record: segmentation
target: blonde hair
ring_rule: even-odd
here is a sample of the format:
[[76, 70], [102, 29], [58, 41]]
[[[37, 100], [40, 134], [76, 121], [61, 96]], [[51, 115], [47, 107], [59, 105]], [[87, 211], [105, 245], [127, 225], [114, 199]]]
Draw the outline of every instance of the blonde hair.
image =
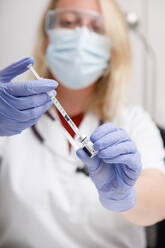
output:
[[[109, 37], [111, 41], [112, 46], [111, 51], [111, 57], [108, 70], [104, 74], [97, 82], [95, 88], [93, 96], [91, 100], [87, 105], [87, 109], [91, 111], [96, 115], [103, 121], [112, 121], [117, 114], [120, 107], [125, 104], [126, 97], [126, 88], [130, 74], [131, 68], [131, 51], [128, 36], [128, 32], [126, 23], [125, 18], [118, 5], [116, 0], [99, 0], [105, 24], [106, 33]], [[37, 45], [35, 49], [34, 56], [36, 61], [35, 63], [35, 67], [41, 77], [49, 77], [49, 73], [45, 63], [45, 54], [47, 43], [46, 44], [45, 21], [46, 15], [49, 9], [54, 9], [56, 5], [59, 0], [51, 0], [49, 5], [43, 16], [41, 25], [40, 26]]]

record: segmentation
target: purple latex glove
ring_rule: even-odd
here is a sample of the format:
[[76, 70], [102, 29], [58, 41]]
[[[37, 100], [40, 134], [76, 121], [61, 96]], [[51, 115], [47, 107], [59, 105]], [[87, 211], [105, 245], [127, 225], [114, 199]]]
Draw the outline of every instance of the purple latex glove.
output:
[[0, 136], [9, 136], [17, 134], [21, 132], [25, 129], [33, 125], [37, 122], [44, 112], [45, 112], [52, 106], [52, 101], [46, 92], [48, 92], [56, 88], [58, 84], [54, 80], [44, 79], [30, 81], [18, 82], [11, 82], [12, 79], [17, 76], [28, 70], [28, 65], [33, 64], [35, 60], [31, 57], [29, 57], [12, 64], [4, 69], [0, 70]]
[[82, 149], [77, 150], [77, 155], [88, 168], [89, 174], [97, 189], [99, 194], [100, 201], [104, 207], [112, 211], [120, 212], [128, 210], [134, 206], [136, 201], [136, 193], [134, 185], [140, 174], [142, 166], [140, 156], [134, 143], [129, 137], [125, 130], [116, 127], [111, 123], [105, 123], [96, 129], [91, 136], [91, 140], [94, 144], [94, 146], [98, 153], [94, 158], [90, 158]]

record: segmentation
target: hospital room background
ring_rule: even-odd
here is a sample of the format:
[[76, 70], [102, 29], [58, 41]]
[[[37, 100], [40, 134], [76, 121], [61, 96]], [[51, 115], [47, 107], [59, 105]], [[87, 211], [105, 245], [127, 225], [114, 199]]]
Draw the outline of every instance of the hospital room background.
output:
[[[133, 71], [129, 86], [128, 97], [130, 104], [141, 104], [150, 114], [159, 127], [165, 130], [165, 27], [165, 0], [118, 0], [119, 3], [126, 17], [129, 26], [133, 57]], [[42, 13], [49, 0], [2, 0], [0, 2], [0, 69], [15, 61], [27, 56], [32, 56], [33, 48], [36, 39], [35, 34], [37, 30]], [[154, 244], [155, 226], [148, 230], [150, 238], [149, 242], [149, 247], [155, 247]], [[21, 78], [21, 79], [26, 77], [25, 73]], [[160, 243], [159, 248], [165, 246], [161, 246]]]
[[[134, 70], [130, 81], [129, 94], [129, 101], [134, 104], [141, 104], [148, 111], [149, 111], [154, 120], [160, 125], [165, 128], [165, 107], [164, 109], [165, 101], [164, 99], [165, 89], [164, 61], [165, 57], [165, 32], [164, 28], [165, 22], [165, 0], [118, 0], [119, 3], [123, 10], [126, 14], [132, 24], [130, 30], [130, 35], [132, 43]], [[10, 63], [26, 56], [32, 55], [33, 47], [35, 39], [36, 39], [35, 34], [43, 10], [47, 4], [49, 0], [28, 0], [30, 1], [22, 0], [0, 0], [0, 28], [1, 32], [0, 45], [0, 68], [4, 67]]]

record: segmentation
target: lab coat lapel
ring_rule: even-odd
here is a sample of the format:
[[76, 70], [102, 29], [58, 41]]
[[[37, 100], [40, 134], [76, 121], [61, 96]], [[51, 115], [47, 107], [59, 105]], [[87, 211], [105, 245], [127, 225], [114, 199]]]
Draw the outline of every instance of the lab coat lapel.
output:
[[90, 137], [92, 133], [99, 125], [99, 121], [97, 117], [93, 114], [91, 113], [87, 113], [84, 118], [82, 122], [81, 123], [79, 128], [81, 133], [84, 134], [90, 138]]
[[57, 120], [52, 120], [47, 116], [45, 114], [37, 124], [37, 129], [44, 139], [44, 143], [50, 147], [55, 153], [60, 154], [64, 156], [67, 156], [69, 153], [68, 146], [68, 142], [64, 136], [60, 131], [59, 128], [59, 123], [57, 123]]

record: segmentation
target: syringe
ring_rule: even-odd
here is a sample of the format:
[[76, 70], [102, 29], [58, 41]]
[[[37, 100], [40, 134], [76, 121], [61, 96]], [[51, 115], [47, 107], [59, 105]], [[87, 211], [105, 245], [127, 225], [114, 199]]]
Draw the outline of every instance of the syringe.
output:
[[[51, 98], [53, 102], [53, 103], [65, 119], [66, 121], [72, 129], [76, 135], [77, 136], [77, 140], [81, 143], [83, 149], [90, 157], [94, 157], [97, 153], [97, 152], [94, 148], [93, 144], [85, 135], [81, 135], [79, 130], [75, 124], [64, 109], [63, 108], [60, 103], [54, 95], [53, 91], [51, 91], [47, 93]], [[29, 65], [28, 67], [38, 80], [41, 79], [37, 72], [35, 70], [32, 65]]]

